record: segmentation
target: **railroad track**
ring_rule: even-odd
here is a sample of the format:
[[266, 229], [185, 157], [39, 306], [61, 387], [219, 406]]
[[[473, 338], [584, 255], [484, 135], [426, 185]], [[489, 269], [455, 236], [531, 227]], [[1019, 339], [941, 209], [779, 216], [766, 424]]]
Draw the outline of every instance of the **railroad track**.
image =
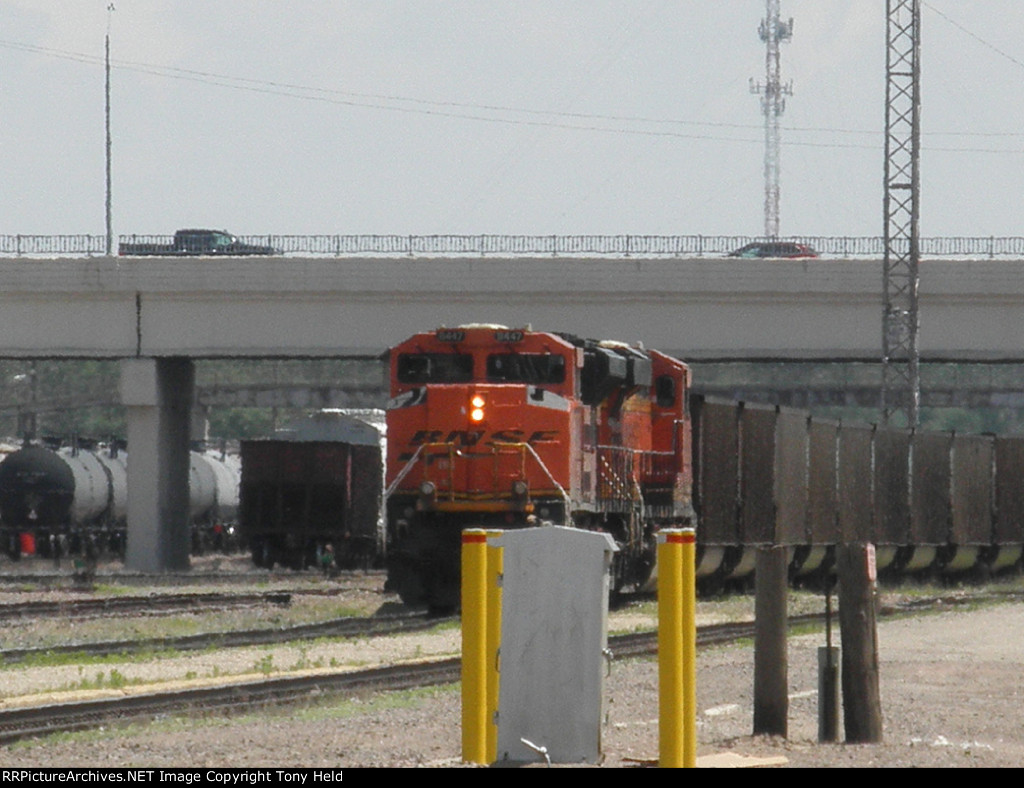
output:
[[212, 593], [160, 594], [137, 596], [90, 598], [55, 601], [31, 601], [0, 605], [0, 622], [28, 618], [69, 617], [83, 618], [116, 615], [126, 616], [142, 613], [167, 615], [269, 605], [289, 605], [293, 593], [284, 591], [260, 593]]
[[[122, 696], [5, 710], [0, 711], [0, 743], [53, 733], [87, 729], [134, 720], [152, 719], [164, 715], [188, 712], [214, 713], [251, 712], [254, 707], [295, 703], [326, 695], [367, 691], [389, 691], [451, 683], [459, 680], [461, 663], [458, 657], [401, 664], [351, 671], [328, 671], [165, 691], [139, 692]], [[610, 637], [609, 646], [617, 659], [649, 655], [657, 651], [657, 632], [642, 632]], [[698, 632], [698, 645], [704, 646], [753, 637], [753, 622], [701, 626]], [[801, 624], [818, 617], [800, 617]]]
[[[185, 712], [230, 713], [237, 710], [251, 712], [254, 706], [275, 706], [306, 701], [326, 695], [364, 691], [388, 691], [458, 682], [461, 660], [454, 658], [415, 662], [349, 671], [330, 670], [166, 691], [135, 691], [116, 697], [0, 710], [0, 743], [58, 732], [79, 730]], [[609, 637], [609, 647], [616, 659], [646, 656], [657, 652], [657, 631], [647, 631]], [[754, 622], [747, 621], [698, 627], [697, 642], [700, 648], [754, 637]], [[986, 594], [980, 596], [931, 598], [931, 608], [1020, 598], [1020, 593]], [[917, 613], [929, 609], [928, 600], [918, 600], [910, 604], [884, 608], [881, 615]], [[825, 615], [790, 616], [790, 628], [823, 624]], [[435, 619], [423, 624], [427, 626], [436, 623]]]
[[40, 618], [86, 618], [139, 615], [169, 615], [206, 612], [269, 605], [288, 606], [294, 597], [315, 597], [342, 596], [355, 590], [378, 590], [370, 585], [356, 588], [350, 586], [306, 587], [300, 585], [296, 587], [283, 586], [273, 591], [255, 592], [188, 592], [147, 594], [124, 596], [83, 597], [60, 600], [11, 602], [0, 604], [0, 621]]
[[11, 663], [26, 661], [36, 657], [72, 654], [94, 656], [127, 655], [157, 651], [191, 651], [215, 648], [232, 648], [283, 643], [327, 637], [344, 638], [377, 637], [425, 629], [435, 626], [442, 620], [422, 613], [407, 613], [384, 616], [339, 618], [321, 622], [283, 627], [206, 633], [169, 638], [145, 638], [4, 650], [0, 652], [0, 662]]
[[[105, 569], [99, 570], [84, 581], [69, 570], [62, 571], [14, 572], [0, 571], [0, 590], [16, 592], [27, 589], [52, 589], [83, 590], [82, 582], [86, 587], [93, 582], [130, 587], [166, 587], [206, 585], [249, 585], [262, 584], [285, 585], [297, 582], [320, 580], [320, 572], [310, 571], [252, 569], [244, 571], [208, 571], [198, 568], [190, 571], [154, 574]], [[380, 569], [341, 570], [331, 579], [336, 583], [344, 583], [382, 576], [385, 571]], [[5, 569], [4, 565], [0, 563], [0, 570]]]

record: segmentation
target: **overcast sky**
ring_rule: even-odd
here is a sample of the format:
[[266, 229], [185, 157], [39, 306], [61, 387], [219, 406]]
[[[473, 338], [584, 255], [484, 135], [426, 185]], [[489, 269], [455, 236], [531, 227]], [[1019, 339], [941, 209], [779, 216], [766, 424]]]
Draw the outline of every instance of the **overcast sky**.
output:
[[[756, 32], [766, 9], [764, 0], [288, 0], [117, 0], [110, 15], [107, 0], [4, 0], [0, 7], [0, 233], [104, 233], [104, 35], [111, 30], [114, 232], [166, 233], [185, 226], [223, 227], [240, 234], [287, 233], [760, 234], [763, 230], [763, 124], [758, 97], [750, 93], [749, 81], [765, 79], [765, 49]], [[1024, 174], [1024, 4], [1019, 0], [925, 0], [923, 16], [923, 235], [1024, 235], [1020, 205]], [[885, 66], [885, 0], [782, 0], [783, 17], [794, 17], [794, 37], [782, 52], [782, 78], [794, 82], [783, 122], [781, 228], [782, 235], [881, 235]]]

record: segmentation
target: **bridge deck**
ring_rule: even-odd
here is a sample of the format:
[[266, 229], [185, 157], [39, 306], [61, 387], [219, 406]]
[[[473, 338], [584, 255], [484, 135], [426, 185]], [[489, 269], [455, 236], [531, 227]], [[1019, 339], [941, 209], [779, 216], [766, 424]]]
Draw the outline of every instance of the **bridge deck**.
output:
[[[878, 260], [793, 260], [542, 258], [97, 258], [0, 261], [0, 356], [128, 357], [139, 356], [243, 357], [373, 355], [422, 328], [471, 322], [525, 324], [645, 344], [694, 359], [876, 359], [880, 349], [882, 274]], [[1024, 358], [1024, 265], [1015, 260], [940, 260], [921, 263], [921, 352], [924, 359], [1018, 360]]]

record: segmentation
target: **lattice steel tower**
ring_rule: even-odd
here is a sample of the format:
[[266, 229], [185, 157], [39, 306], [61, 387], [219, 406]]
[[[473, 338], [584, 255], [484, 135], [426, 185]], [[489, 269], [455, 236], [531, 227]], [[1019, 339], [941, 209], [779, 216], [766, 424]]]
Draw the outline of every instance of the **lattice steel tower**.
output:
[[920, 187], [919, 164], [920, 130], [920, 0], [887, 0], [887, 22], [884, 235], [885, 240], [884, 279], [882, 409], [886, 424], [895, 413], [904, 412], [908, 427], [917, 426], [920, 400], [919, 353], [919, 223]]
[[780, 20], [780, 0], [766, 0], [766, 15], [759, 28], [759, 35], [766, 45], [766, 78], [764, 84], [751, 80], [750, 91], [760, 95], [765, 129], [765, 147], [764, 170], [765, 192], [764, 207], [765, 235], [768, 239], [778, 237], [780, 209], [780, 158], [781, 136], [779, 119], [785, 108], [785, 96], [792, 95], [792, 82], [782, 84], [780, 72], [780, 43], [791, 40], [793, 27], [792, 17], [786, 23]]

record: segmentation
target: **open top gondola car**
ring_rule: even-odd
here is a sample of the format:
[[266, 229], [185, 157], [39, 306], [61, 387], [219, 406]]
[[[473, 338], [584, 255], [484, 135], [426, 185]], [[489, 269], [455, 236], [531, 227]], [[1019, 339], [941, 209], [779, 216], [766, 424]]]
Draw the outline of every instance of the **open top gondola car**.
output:
[[687, 365], [663, 353], [615, 342], [600, 342], [567, 335], [489, 325], [470, 325], [417, 334], [390, 350], [391, 397], [387, 413], [387, 469], [388, 585], [408, 603], [448, 609], [458, 604], [460, 531], [469, 527], [515, 528], [553, 523], [609, 532], [619, 547], [614, 566], [616, 588], [640, 585], [650, 577], [654, 562], [656, 529], [692, 522], [690, 436], [687, 403], [690, 375]]

